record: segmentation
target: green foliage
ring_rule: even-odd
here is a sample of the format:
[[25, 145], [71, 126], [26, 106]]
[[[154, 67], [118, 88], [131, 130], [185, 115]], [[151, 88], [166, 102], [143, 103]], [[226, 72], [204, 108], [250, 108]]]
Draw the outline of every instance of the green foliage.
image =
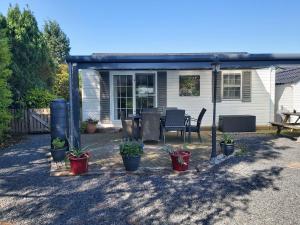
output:
[[65, 145], [65, 141], [59, 138], [55, 138], [54, 140], [53, 138], [52, 145], [54, 149], [60, 149], [64, 147]]
[[80, 128], [81, 132], [81, 133], [85, 133], [86, 132], [87, 126], [88, 125], [86, 121], [83, 121], [81, 124]]
[[22, 101], [27, 91], [33, 88], [37, 87], [41, 88], [50, 86], [52, 82], [52, 79], [55, 67], [49, 53], [47, 45], [41, 32], [39, 31], [37, 22], [32, 12], [27, 8], [21, 11], [17, 4], [16, 6], [10, 6], [8, 10], [7, 19], [8, 34], [10, 46], [12, 53], [12, 75], [10, 80], [10, 84], [13, 92], [15, 102]]
[[127, 141], [125, 142], [120, 144], [119, 148], [120, 150], [120, 154], [124, 156], [138, 156], [143, 154], [143, 145], [141, 143], [134, 141]]
[[50, 105], [51, 101], [55, 99], [57, 97], [54, 95], [49, 91], [45, 89], [36, 88], [29, 90], [26, 94], [25, 98], [25, 102], [28, 108], [48, 108]]
[[0, 17], [0, 144], [3, 140], [7, 132], [9, 127], [8, 125], [11, 118], [11, 115], [8, 109], [12, 101], [10, 88], [8, 84], [8, 80], [11, 75], [10, 65], [11, 63], [11, 53], [9, 47], [8, 39], [7, 36], [7, 32], [6, 19], [1, 14]]
[[234, 143], [234, 139], [231, 135], [227, 134], [223, 134], [223, 136], [221, 140], [221, 142], [223, 142], [225, 144], [233, 144]]
[[58, 67], [54, 80], [53, 87], [53, 93], [59, 97], [63, 98], [66, 100], [70, 99], [69, 98], [69, 80], [68, 69], [68, 65], [66, 64], [60, 64]]
[[68, 38], [64, 32], [62, 30], [57, 22], [49, 20], [45, 22], [44, 28], [44, 32], [43, 34], [50, 52], [52, 58], [57, 68], [59, 64], [64, 63], [66, 58], [69, 54], [70, 50], [70, 42]]
[[94, 119], [90, 117], [86, 120], [87, 123], [92, 124], [96, 124], [100, 121], [95, 119]]

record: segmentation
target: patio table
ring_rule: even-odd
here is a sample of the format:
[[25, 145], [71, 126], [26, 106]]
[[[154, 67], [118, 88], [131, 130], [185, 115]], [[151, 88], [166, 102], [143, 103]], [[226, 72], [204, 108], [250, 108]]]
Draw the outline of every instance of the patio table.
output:
[[[132, 114], [134, 115], [129, 115], [129, 118], [131, 118], [133, 122], [132, 123], [133, 138], [137, 140], [141, 137], [140, 130], [140, 121], [142, 118], [143, 117], [139, 114]], [[191, 142], [191, 116], [189, 115], [185, 115], [185, 120], [187, 124], [188, 130], [188, 141]], [[161, 124], [165, 119], [165, 115], [161, 115], [160, 120], [161, 120]], [[161, 127], [160, 134], [162, 134], [162, 125]], [[160, 136], [161, 138], [161, 135]]]
[[[282, 123], [276, 122], [271, 122], [271, 125], [277, 127], [277, 134], [281, 134], [280, 133], [283, 128], [294, 130], [300, 130], [300, 121], [299, 123], [300, 117], [300, 112], [283, 112], [282, 114], [284, 117]], [[289, 122], [292, 116], [296, 117], [297, 118], [295, 122], [293, 123]]]

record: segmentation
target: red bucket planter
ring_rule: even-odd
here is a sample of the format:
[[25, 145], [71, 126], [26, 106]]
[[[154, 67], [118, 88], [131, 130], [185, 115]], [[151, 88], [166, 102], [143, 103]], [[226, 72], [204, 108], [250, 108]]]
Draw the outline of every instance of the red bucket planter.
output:
[[80, 156], [81, 157], [76, 157], [72, 155], [69, 155], [69, 159], [70, 163], [71, 171], [72, 174], [77, 175], [82, 174], [88, 172], [88, 162], [89, 154], [87, 153], [85, 153]]
[[[180, 150], [175, 152], [169, 155], [171, 156], [173, 170], [178, 171], [184, 171], [188, 170], [189, 166], [189, 162], [191, 154], [189, 151]], [[182, 159], [179, 159], [180, 158]]]

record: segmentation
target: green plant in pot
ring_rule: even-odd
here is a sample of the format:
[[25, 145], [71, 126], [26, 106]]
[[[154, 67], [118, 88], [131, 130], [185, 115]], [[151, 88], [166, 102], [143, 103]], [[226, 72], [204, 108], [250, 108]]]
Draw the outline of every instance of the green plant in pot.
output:
[[140, 143], [135, 141], [127, 141], [122, 143], [121, 143], [119, 147], [120, 151], [120, 155], [122, 156], [124, 166], [127, 171], [136, 171], [138, 168], [140, 163], [141, 157], [141, 156], [143, 153], [143, 144]]
[[70, 162], [70, 170], [72, 174], [77, 175], [82, 174], [88, 172], [88, 160], [90, 156], [90, 153], [86, 150], [91, 146], [85, 146], [87, 147], [77, 148], [72, 148], [67, 154], [68, 158]]
[[87, 122], [86, 129], [87, 133], [92, 134], [90, 133], [95, 133], [97, 128], [96, 126], [99, 121], [99, 120], [94, 119], [90, 117], [91, 118], [89, 118], [85, 121]]
[[228, 156], [232, 154], [234, 151], [234, 140], [232, 136], [228, 134], [224, 134], [220, 142], [221, 149], [224, 155]]
[[64, 160], [65, 158], [68, 147], [67, 145], [66, 147], [66, 141], [62, 139], [58, 138], [56, 138], [52, 140], [51, 156], [52, 156], [54, 162], [60, 162]]
[[189, 166], [189, 162], [191, 154], [190, 152], [186, 150], [187, 148], [185, 144], [183, 147], [175, 148], [173, 146], [169, 145], [166, 145], [162, 147], [162, 150], [166, 152], [170, 155], [172, 163], [172, 166], [173, 170], [178, 171], [184, 171], [188, 170]]

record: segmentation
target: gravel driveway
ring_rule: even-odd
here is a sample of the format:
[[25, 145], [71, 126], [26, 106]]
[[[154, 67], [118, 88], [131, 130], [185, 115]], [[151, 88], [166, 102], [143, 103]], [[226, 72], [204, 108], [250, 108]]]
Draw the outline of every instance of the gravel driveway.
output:
[[209, 171], [201, 173], [191, 173], [184, 175], [173, 174], [167, 175], [138, 175], [114, 176], [54, 177], [49, 177], [49, 165], [45, 157], [45, 152], [49, 149], [49, 135], [29, 136], [18, 144], [0, 151], [0, 223], [15, 224], [147, 224], [272, 224], [300, 224], [300, 144], [285, 138], [274, 139], [270, 136], [250, 137], [240, 140], [248, 144], [249, 152], [246, 156], [234, 157]]

